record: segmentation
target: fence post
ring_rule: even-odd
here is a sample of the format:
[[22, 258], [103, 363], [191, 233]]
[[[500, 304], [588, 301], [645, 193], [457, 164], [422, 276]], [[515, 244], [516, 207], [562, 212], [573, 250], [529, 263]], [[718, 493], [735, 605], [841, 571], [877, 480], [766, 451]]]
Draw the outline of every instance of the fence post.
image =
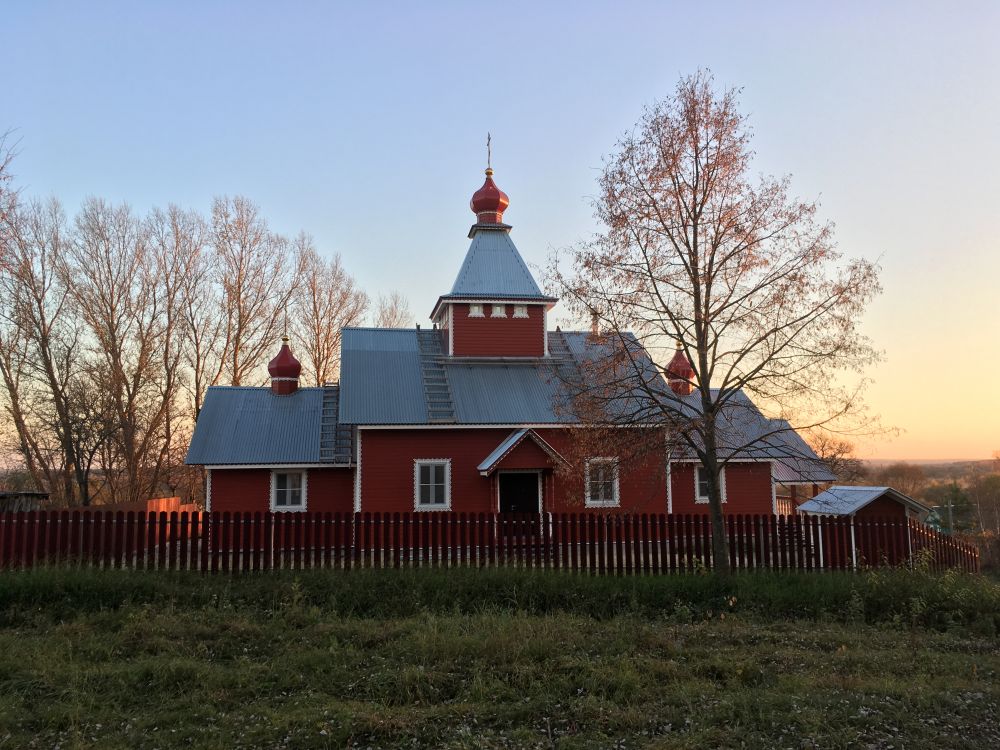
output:
[[850, 536], [852, 560], [852, 570], [857, 571], [857, 553], [856, 548], [855, 525], [855, 518], [852, 514], [850, 517]]

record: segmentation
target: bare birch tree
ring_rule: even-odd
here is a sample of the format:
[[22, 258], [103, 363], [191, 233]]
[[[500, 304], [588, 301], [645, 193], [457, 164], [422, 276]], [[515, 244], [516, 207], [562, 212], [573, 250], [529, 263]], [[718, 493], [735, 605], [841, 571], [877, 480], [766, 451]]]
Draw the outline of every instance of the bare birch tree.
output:
[[170, 340], [177, 330], [177, 307], [180, 285], [175, 260], [168, 258], [152, 244], [148, 225], [136, 217], [127, 206], [112, 206], [98, 199], [87, 200], [76, 220], [76, 236], [64, 270], [80, 319], [87, 325], [94, 356], [90, 368], [91, 383], [107, 397], [110, 404], [113, 454], [108, 453], [107, 481], [115, 502], [135, 502], [155, 495], [170, 445], [166, 429], [177, 391], [179, 359], [178, 342]]
[[[216, 199], [209, 222], [197, 213], [171, 206], [140, 218], [128, 208], [90, 198], [69, 224], [57, 202], [20, 202], [9, 176], [10, 153], [0, 136], [0, 407], [8, 418], [0, 439], [11, 454], [19, 456], [33, 485], [49, 492], [55, 506], [140, 501], [166, 490], [197, 499], [203, 487], [199, 470], [182, 464], [208, 386], [216, 384], [255, 384], [265, 378], [264, 365], [275, 350], [281, 334], [290, 328], [302, 338], [308, 376], [318, 383], [338, 377], [340, 329], [363, 320], [369, 302], [337, 257], [324, 261], [304, 233], [294, 243], [271, 231], [256, 205], [244, 198]], [[409, 315], [403, 298], [396, 294], [385, 307], [389, 324]]]
[[287, 328], [287, 311], [294, 292], [298, 260], [289, 241], [272, 232], [255, 204], [243, 197], [218, 198], [213, 202], [211, 236], [216, 258], [217, 277], [222, 290], [223, 340], [218, 370], [211, 380], [211, 384], [223, 382], [233, 385], [244, 385], [271, 355], [276, 341]]
[[374, 326], [380, 328], [403, 328], [410, 327], [413, 323], [413, 317], [407, 300], [399, 291], [393, 291], [388, 294], [379, 294], [374, 312]]
[[[674, 436], [707, 470], [715, 570], [729, 571], [720, 479], [721, 469], [742, 446], [723, 443], [719, 425], [745, 392], [774, 418], [775, 429], [832, 427], [860, 414], [859, 383], [843, 386], [878, 355], [857, 327], [867, 303], [880, 291], [876, 267], [868, 261], [841, 258], [834, 245], [831, 226], [817, 219], [817, 204], [792, 198], [788, 178], [753, 177], [751, 170], [750, 130], [733, 90], [716, 93], [711, 75], [701, 72], [681, 79], [673, 96], [648, 108], [632, 132], [625, 134], [603, 168], [594, 210], [604, 229], [594, 240], [572, 251], [565, 271], [555, 258], [550, 272], [553, 284], [580, 319], [596, 316], [615, 359], [611, 383], [599, 373], [584, 379], [582, 398], [595, 398], [618, 407], [604, 411], [602, 418], [629, 424], [668, 423]], [[665, 363], [678, 340], [694, 368], [694, 395], [680, 396], [664, 386]], [[641, 352], [644, 348], [658, 365], [652, 376]]]
[[[89, 471], [96, 445], [90, 440], [81, 442], [83, 413], [92, 406], [78, 402], [84, 391], [82, 327], [72, 308], [71, 291], [59, 265], [69, 251], [71, 239], [61, 207], [54, 199], [46, 203], [35, 202], [12, 208], [7, 215], [4, 256], [6, 260], [0, 274], [0, 303], [2, 319], [0, 367], [7, 393], [7, 408], [16, 432], [19, 449], [34, 480], [67, 503], [89, 504]], [[100, 442], [98, 433], [86, 432], [88, 437]]]
[[3, 250], [6, 230], [17, 203], [17, 193], [13, 186], [13, 178], [11, 167], [14, 157], [14, 148], [9, 144], [10, 132], [0, 134], [0, 253]]
[[367, 312], [368, 298], [356, 285], [354, 279], [345, 271], [339, 254], [326, 261], [316, 251], [311, 237], [301, 233], [294, 241], [296, 253], [301, 260], [300, 275], [293, 300], [292, 330], [299, 343], [298, 350], [302, 352], [305, 378], [317, 385], [336, 380], [339, 374], [341, 335], [343, 327], [359, 325]]

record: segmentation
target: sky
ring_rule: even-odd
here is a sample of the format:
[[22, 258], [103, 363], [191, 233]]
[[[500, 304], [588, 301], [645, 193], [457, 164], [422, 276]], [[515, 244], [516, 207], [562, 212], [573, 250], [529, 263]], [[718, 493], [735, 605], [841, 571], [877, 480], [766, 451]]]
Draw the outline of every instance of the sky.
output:
[[859, 444], [863, 458], [984, 459], [1000, 448], [1000, 239], [1000, 2], [729, 3], [633, 2], [324, 2], [50, 3], [37, 0], [3, 0], [0, 57], [6, 80], [0, 92], [0, 132], [13, 128], [19, 154], [12, 170], [26, 196], [57, 196], [72, 214], [87, 195], [131, 204], [138, 212], [172, 203], [207, 212], [213, 196], [241, 194], [257, 202], [277, 232], [309, 232], [324, 253], [337, 253], [369, 294], [399, 289], [421, 321], [451, 284], [468, 246], [469, 196], [482, 184], [486, 133], [491, 131], [497, 184], [511, 197], [512, 236], [528, 263], [543, 266], [550, 253], [586, 239], [598, 229], [590, 204], [602, 160], [647, 105], [672, 93], [679, 77], [708, 67], [721, 88], [738, 87], [754, 131], [755, 170], [791, 176], [794, 194], [819, 201], [844, 253], [880, 261], [884, 292], [865, 315], [864, 330], [884, 353], [884, 362], [872, 369], [868, 403], [900, 435]]

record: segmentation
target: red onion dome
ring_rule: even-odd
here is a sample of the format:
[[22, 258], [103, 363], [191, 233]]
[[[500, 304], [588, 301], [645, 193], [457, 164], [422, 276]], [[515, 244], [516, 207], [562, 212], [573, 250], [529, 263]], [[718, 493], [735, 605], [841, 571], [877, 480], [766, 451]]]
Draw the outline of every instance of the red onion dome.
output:
[[299, 378], [301, 371], [301, 364], [293, 355], [289, 346], [289, 338], [283, 335], [281, 349], [277, 355], [268, 363], [268, 372], [272, 378], [291, 378], [295, 379]]
[[679, 340], [676, 344], [676, 350], [674, 355], [667, 367], [668, 384], [673, 391], [679, 395], [689, 395], [693, 390], [693, 381], [695, 377], [695, 372], [683, 349], [683, 344]]
[[477, 223], [503, 223], [503, 214], [509, 205], [509, 197], [497, 187], [492, 178], [493, 171], [490, 167], [485, 170], [486, 179], [482, 187], [472, 195], [470, 207], [477, 217]]

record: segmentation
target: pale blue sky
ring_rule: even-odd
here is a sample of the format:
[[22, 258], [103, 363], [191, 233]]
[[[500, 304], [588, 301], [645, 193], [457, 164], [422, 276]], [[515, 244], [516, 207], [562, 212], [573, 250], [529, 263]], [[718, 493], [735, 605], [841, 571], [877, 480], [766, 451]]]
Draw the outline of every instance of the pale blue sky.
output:
[[[865, 447], [866, 456], [985, 457], [1000, 446], [1000, 352], [998, 205], [1000, 192], [1000, 3], [713, 3], [694, 11], [691, 3], [222, 3], [52, 3], [3, 0], [0, 10], [0, 61], [8, 75], [0, 95], [0, 130], [15, 127], [21, 150], [14, 169], [26, 194], [58, 196], [72, 213], [87, 194], [128, 202], [140, 210], [173, 202], [207, 211], [212, 195], [241, 193], [255, 199], [280, 232], [308, 231], [327, 252], [339, 252], [364, 287], [373, 293], [398, 287], [421, 318], [451, 283], [467, 247], [468, 197], [482, 182], [485, 132], [492, 130], [497, 183], [510, 195], [514, 238], [529, 263], [543, 264], [549, 251], [586, 237], [595, 229], [588, 201], [602, 157], [648, 103], [671, 92], [679, 76], [708, 66], [722, 86], [741, 86], [743, 107], [751, 115], [760, 171], [792, 174], [796, 193], [819, 198], [845, 252], [882, 259], [886, 292], [867, 317], [867, 328], [887, 354], [870, 401], [886, 420], [907, 430], [895, 442]], [[950, 355], [957, 361], [950, 373], [938, 368]]]

